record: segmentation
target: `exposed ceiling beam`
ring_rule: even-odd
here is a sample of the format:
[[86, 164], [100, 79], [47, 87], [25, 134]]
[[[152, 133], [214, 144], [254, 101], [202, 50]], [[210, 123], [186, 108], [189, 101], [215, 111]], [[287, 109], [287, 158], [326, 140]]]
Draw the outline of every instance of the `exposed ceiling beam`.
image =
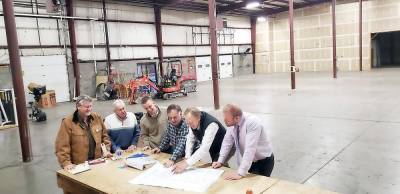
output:
[[243, 0], [242, 2], [233, 4], [226, 6], [218, 8], [217, 9], [217, 13], [220, 14], [226, 12], [235, 10], [246, 6], [246, 4], [251, 0]]
[[188, 1], [186, 0], [156, 0], [155, 2], [158, 4], [162, 5], [162, 7], [167, 6], [169, 6], [180, 3], [184, 1]]
[[[236, 10], [242, 8], [246, 7], [247, 3], [251, 1], [252, 0], [244, 0], [241, 2], [232, 4], [227, 6], [221, 7], [217, 9], [217, 13], [221, 14], [222, 13]], [[260, 1], [261, 7], [260, 5], [260, 9], [263, 9], [264, 12], [274, 10], [275, 8], [271, 8], [261, 6], [263, 5], [267, 5], [272, 6], [277, 8], [276, 9], [283, 8], [286, 8], [287, 6], [280, 5], [278, 4], [274, 4], [271, 2], [266, 2]]]
[[[304, 3], [298, 3], [294, 5], [294, 9], [298, 9], [306, 7], [312, 6], [323, 3], [327, 2], [331, 2], [331, 0], [316, 0], [312, 1], [310, 0], [306, 0], [308, 1], [304, 1]], [[269, 11], [260, 11], [253, 14], [251, 15], [258, 16], [262, 16], [273, 15], [281, 12], [285, 12], [288, 11], [288, 7], [284, 8], [276, 9], [275, 10]], [[284, 0], [273, 0], [275, 1], [284, 2], [288, 3]]]
[[286, 6], [278, 4], [274, 4], [271, 2], [265, 2], [262, 4], [267, 5], [283, 8], [288, 6]]

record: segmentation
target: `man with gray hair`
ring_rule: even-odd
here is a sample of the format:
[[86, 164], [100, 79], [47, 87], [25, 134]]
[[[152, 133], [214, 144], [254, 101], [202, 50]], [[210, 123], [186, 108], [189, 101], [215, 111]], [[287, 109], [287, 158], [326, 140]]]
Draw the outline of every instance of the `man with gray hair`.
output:
[[114, 110], [113, 108], [114, 113], [106, 117], [104, 123], [108, 130], [108, 134], [112, 142], [112, 148], [111, 150], [113, 153], [118, 150], [124, 150], [133, 151], [136, 147], [139, 138], [140, 132], [140, 128], [137, 122], [135, 115], [131, 112], [127, 112], [125, 104], [123, 101], [124, 100], [116, 99], [113, 104]]
[[185, 120], [189, 127], [189, 132], [187, 136], [186, 145], [185, 156], [186, 160], [179, 162], [173, 166], [172, 171], [175, 173], [179, 173], [184, 171], [187, 167], [192, 166], [200, 160], [208, 155], [211, 157], [212, 162], [217, 161], [221, 147], [222, 142], [226, 131], [225, 127], [214, 117], [206, 112], [202, 111], [195, 107], [190, 107], [186, 109], [185, 114]]
[[[58, 161], [62, 168], [69, 170], [73, 169], [76, 165], [89, 160], [93, 160], [102, 157], [111, 157], [110, 149], [111, 143], [107, 134], [107, 130], [100, 115], [92, 112], [93, 103], [91, 98], [87, 95], [83, 95], [76, 98], [76, 111], [62, 120], [55, 142], [55, 150]], [[102, 153], [101, 144], [105, 144], [107, 151]]]

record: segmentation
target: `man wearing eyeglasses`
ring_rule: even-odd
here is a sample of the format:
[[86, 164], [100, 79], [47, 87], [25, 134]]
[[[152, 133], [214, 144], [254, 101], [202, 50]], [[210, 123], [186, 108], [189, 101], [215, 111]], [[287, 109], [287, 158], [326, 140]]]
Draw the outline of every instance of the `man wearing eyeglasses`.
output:
[[[109, 152], [111, 144], [109, 137], [107, 134], [107, 130], [100, 115], [92, 112], [93, 103], [91, 98], [87, 95], [83, 95], [76, 98], [76, 111], [62, 120], [60, 128], [55, 141], [55, 149], [59, 164], [66, 170], [72, 170], [77, 164], [84, 163], [85, 161], [97, 159], [103, 156], [108, 157], [112, 156], [110, 152]], [[105, 144], [107, 151], [102, 154], [101, 144]]]

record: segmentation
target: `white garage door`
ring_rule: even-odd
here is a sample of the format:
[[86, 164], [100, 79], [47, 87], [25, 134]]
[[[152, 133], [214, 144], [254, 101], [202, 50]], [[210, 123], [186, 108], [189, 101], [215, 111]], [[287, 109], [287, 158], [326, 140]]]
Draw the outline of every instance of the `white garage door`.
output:
[[224, 56], [219, 56], [219, 71], [220, 79], [226, 78], [233, 77], [233, 72], [232, 59], [232, 55], [222, 55]]
[[28, 93], [29, 91], [27, 87], [29, 83], [33, 82], [42, 85], [46, 85], [47, 90], [55, 90], [57, 102], [64, 102], [70, 100], [69, 87], [67, 69], [65, 55], [53, 55], [51, 56], [31, 56], [21, 57], [21, 63], [23, 74], [24, 85], [25, 93], [27, 101], [33, 101], [33, 96]]
[[196, 57], [195, 62], [196, 60], [196, 72], [197, 80], [198, 82], [212, 80], [211, 62], [211, 57]]

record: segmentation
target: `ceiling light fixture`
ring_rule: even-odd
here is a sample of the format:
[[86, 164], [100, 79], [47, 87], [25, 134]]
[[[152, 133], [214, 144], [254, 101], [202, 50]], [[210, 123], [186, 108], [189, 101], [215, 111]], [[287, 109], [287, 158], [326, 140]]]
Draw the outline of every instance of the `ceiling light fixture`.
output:
[[266, 21], [266, 17], [262, 16], [258, 16], [260, 17], [257, 17], [257, 21], [260, 22], [265, 22]]
[[261, 5], [260, 4], [258, 1], [251, 1], [246, 4], [246, 9], [253, 9]]

